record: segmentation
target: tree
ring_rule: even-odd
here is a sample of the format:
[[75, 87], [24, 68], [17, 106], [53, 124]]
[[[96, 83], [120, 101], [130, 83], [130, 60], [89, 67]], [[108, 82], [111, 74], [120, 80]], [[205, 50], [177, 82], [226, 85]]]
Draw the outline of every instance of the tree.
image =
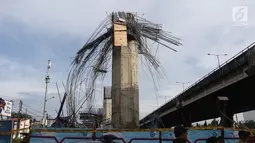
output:
[[[28, 114], [22, 113], [21, 112], [20, 118], [25, 118], [32, 119], [32, 116]], [[19, 113], [15, 112], [12, 112], [11, 117], [14, 118], [19, 118]]]
[[218, 120], [214, 119], [213, 119], [210, 124], [210, 126], [218, 126]]
[[251, 129], [255, 129], [255, 121], [251, 120], [247, 120], [247, 122], [246, 120], [244, 124], [243, 122], [243, 125]]
[[205, 128], [207, 125], [207, 121], [205, 121], [204, 124]]

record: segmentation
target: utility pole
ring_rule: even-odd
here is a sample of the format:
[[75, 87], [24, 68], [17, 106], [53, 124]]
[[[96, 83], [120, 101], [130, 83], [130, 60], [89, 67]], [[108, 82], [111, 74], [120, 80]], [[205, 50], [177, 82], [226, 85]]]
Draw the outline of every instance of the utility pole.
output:
[[220, 62], [220, 61], [219, 57], [222, 56], [227, 56], [227, 54], [213, 54], [209, 53], [206, 55], [216, 56], [218, 63], [218, 67], [220, 68], [221, 67]]
[[176, 83], [182, 84], [183, 90], [184, 92], [185, 86], [184, 85], [189, 83], [191, 82], [181, 82], [177, 81]]
[[[18, 119], [17, 126], [17, 130], [21, 129], [20, 128], [20, 122], [21, 118], [22, 106], [23, 103], [20, 99], [19, 106]], [[19, 133], [19, 131], [16, 132], [16, 137], [18, 137]]]
[[44, 127], [45, 123], [45, 117], [46, 105], [47, 99], [48, 85], [49, 81], [50, 83], [50, 78], [49, 73], [51, 66], [51, 60], [48, 60], [47, 73], [46, 72], [45, 83], [46, 83], [45, 90], [44, 106], [43, 111], [43, 115], [42, 124]]
[[26, 109], [26, 112], [25, 112], [27, 116], [27, 107]]

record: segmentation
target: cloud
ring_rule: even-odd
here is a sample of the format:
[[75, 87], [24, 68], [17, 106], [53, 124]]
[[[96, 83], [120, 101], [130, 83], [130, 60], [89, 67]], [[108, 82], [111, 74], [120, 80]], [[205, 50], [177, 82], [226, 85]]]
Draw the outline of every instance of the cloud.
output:
[[[47, 60], [52, 59], [51, 81], [49, 88], [49, 93], [56, 94], [55, 81], [61, 82], [66, 80], [67, 75], [72, 58], [80, 47], [84, 44], [86, 40], [92, 33], [96, 27], [106, 16], [106, 12], [110, 12], [120, 10], [135, 12], [153, 22], [163, 24], [163, 28], [183, 40], [183, 46], [177, 48], [177, 53], [171, 51], [163, 47], [159, 47], [157, 54], [168, 78], [159, 82], [158, 96], [174, 96], [182, 91], [182, 85], [176, 83], [176, 81], [188, 81], [192, 84], [217, 66], [217, 61], [215, 57], [209, 56], [206, 53], [227, 53], [227, 56], [220, 57], [221, 64], [222, 63], [253, 42], [254, 24], [253, 7], [255, 2], [250, 0], [243, 2], [235, 0], [231, 1], [211, 1], [197, 0], [193, 1], [183, 0], [172, 2], [165, 0], [160, 2], [154, 1], [142, 0], [136, 1], [132, 0], [120, 1], [115, 0], [107, 1], [102, 1], [98, 0], [89, 2], [80, 0], [74, 2], [64, 0], [54, 1], [45, 0], [41, 1], [24, 0], [13, 3], [9, 1], [2, 1], [0, 7], [0, 50], [0, 67], [1, 71], [0, 75], [1, 79], [0, 84], [1, 94], [25, 100], [29, 105], [42, 110], [43, 102], [43, 96], [45, 85], [44, 80], [46, 69]], [[157, 106], [156, 94], [152, 79], [140, 69], [139, 73], [140, 101], [140, 110], [143, 112], [151, 112], [153, 109], [149, 106]], [[249, 9], [248, 25], [237, 27], [232, 20], [232, 6], [247, 5]], [[49, 101], [48, 106], [51, 114], [55, 114], [55, 110], [58, 106], [58, 98]], [[103, 84], [107, 86], [111, 84], [111, 76], [108, 74], [105, 81], [97, 87], [100, 88]], [[98, 98], [96, 100], [97, 104], [101, 104], [102, 93], [97, 93]], [[163, 104], [166, 100], [162, 97], [158, 97], [159, 104]], [[154, 44], [154, 51], [158, 47]], [[63, 88], [61, 92], [63, 95]]]

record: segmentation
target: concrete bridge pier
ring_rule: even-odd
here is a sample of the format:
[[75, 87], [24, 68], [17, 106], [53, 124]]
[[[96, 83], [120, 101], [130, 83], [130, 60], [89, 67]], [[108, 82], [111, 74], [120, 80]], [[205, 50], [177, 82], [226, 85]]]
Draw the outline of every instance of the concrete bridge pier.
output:
[[185, 113], [181, 113], [182, 118], [181, 116], [183, 126], [186, 127], [192, 127], [192, 123], [190, 121], [190, 115], [186, 113], [185, 115]]
[[184, 108], [183, 108], [182, 104], [178, 104], [177, 107], [180, 113], [179, 116], [180, 114], [180, 118], [178, 118], [182, 120], [182, 125], [185, 127], [192, 127], [192, 123], [190, 119], [190, 117], [191, 117], [189, 112], [185, 112]]
[[219, 101], [219, 111], [221, 116], [220, 116], [221, 118], [220, 122], [220, 126], [227, 127], [232, 127], [233, 125], [233, 118], [234, 114], [229, 107], [227, 102], [228, 100], [228, 98], [226, 97], [218, 97]]

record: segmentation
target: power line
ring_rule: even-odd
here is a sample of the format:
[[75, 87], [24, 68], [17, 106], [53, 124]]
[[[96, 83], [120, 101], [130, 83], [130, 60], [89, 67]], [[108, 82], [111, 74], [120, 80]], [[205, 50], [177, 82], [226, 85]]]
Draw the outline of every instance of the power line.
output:
[[29, 113], [37, 117], [42, 117], [42, 116], [37, 114], [37, 113], [34, 112], [29, 110], [25, 110], [28, 109], [23, 107], [22, 109], [27, 111]]
[[26, 114], [32, 117], [32, 118], [39, 117], [39, 116], [29, 112], [28, 110], [28, 113], [22, 112], [22, 114]]
[[23, 103], [23, 105], [32, 110], [41, 114], [41, 112], [32, 108], [27, 105]]

